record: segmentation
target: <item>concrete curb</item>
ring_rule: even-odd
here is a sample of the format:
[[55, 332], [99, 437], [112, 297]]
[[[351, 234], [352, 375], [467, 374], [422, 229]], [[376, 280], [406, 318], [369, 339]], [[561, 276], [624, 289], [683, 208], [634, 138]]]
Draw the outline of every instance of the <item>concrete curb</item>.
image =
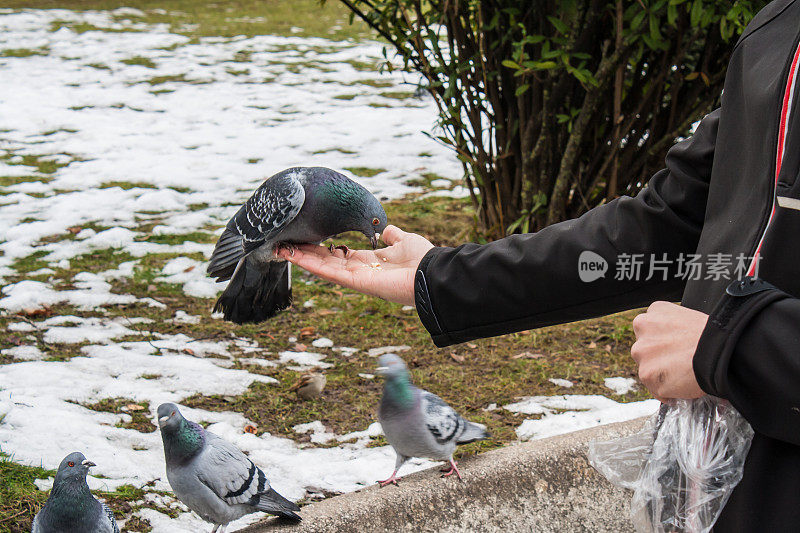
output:
[[399, 487], [391, 486], [381, 489], [374, 485], [359, 491], [331, 498], [303, 507], [303, 522], [296, 525], [270, 518], [239, 531], [245, 533], [284, 531], [288, 533], [340, 533], [374, 531], [477, 532], [606, 532], [620, 533], [633, 531], [628, 515], [630, 495], [614, 487], [593, 470], [586, 458], [588, 442], [628, 435], [641, 428], [645, 417], [628, 422], [607, 425], [555, 437], [512, 445], [475, 456], [459, 464], [465, 482], [453, 478], [441, 479], [436, 468], [404, 477]]

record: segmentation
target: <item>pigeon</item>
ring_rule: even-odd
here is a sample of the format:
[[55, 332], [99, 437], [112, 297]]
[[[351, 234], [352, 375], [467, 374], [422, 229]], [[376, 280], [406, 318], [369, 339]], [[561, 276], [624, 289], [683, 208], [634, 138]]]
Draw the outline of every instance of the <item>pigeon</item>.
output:
[[79, 452], [73, 452], [65, 457], [60, 464], [49, 496], [44, 506], [35, 517], [32, 526], [32, 533], [120, 533], [114, 517], [113, 512], [103, 503], [94, 498], [86, 482], [86, 476], [90, 467], [96, 465]]
[[[379, 201], [365, 188], [336, 171], [321, 167], [295, 167], [280, 172], [267, 179], [253, 194], [230, 220], [216, 245], [207, 268], [207, 274], [219, 282], [231, 280], [214, 307], [214, 312], [222, 312], [225, 319], [238, 324], [263, 322], [290, 306], [292, 301], [290, 265], [276, 256], [279, 247], [284, 246], [292, 250], [293, 244], [318, 243], [346, 231], [360, 231], [370, 239], [373, 249], [377, 247], [378, 237], [387, 225], [387, 217]], [[342, 249], [347, 253], [346, 246], [337, 246]]]
[[227, 524], [251, 513], [261, 511], [296, 521], [302, 518], [293, 511], [299, 511], [299, 507], [279, 494], [272, 488], [264, 473], [241, 451], [233, 445], [195, 423], [184, 419], [176, 404], [166, 403], [158, 407], [157, 413], [165, 454], [167, 478], [176, 497], [206, 521], [215, 525], [211, 533], [224, 533]]
[[317, 372], [311, 372], [310, 371], [302, 374], [296, 382], [292, 386], [289, 390], [296, 390], [299, 397], [304, 400], [309, 400], [318, 397], [324, 388], [327, 380], [325, 375]]
[[490, 437], [485, 426], [468, 421], [461, 416], [438, 396], [414, 386], [410, 381], [410, 376], [404, 361], [396, 354], [385, 354], [380, 357], [377, 371], [386, 378], [378, 414], [379, 420], [386, 438], [397, 454], [395, 468], [390, 478], [378, 482], [382, 487], [392, 483], [396, 485], [400, 479], [396, 475], [400, 467], [411, 457], [421, 457], [436, 460], [449, 461], [450, 467], [442, 477], [447, 477], [455, 473], [459, 479], [463, 479], [452, 456], [457, 445], [484, 439]]

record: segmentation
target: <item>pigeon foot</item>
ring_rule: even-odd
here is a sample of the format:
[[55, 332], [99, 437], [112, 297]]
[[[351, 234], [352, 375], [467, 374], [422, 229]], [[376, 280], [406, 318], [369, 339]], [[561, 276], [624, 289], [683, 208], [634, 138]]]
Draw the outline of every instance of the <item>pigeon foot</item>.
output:
[[395, 470], [390, 477], [390, 478], [380, 481], [379, 479], [378, 483], [380, 487], [383, 487], [390, 484], [398, 485], [398, 481], [399, 481], [403, 478], [397, 477], [396, 476], [397, 470]]
[[296, 248], [294, 244], [290, 243], [279, 243], [276, 248], [276, 255], [277, 257], [277, 252], [282, 248], [283, 248], [289, 251], [289, 255], [294, 258]]
[[450, 464], [451, 466], [449, 470], [444, 469], [441, 471], [446, 472], [441, 476], [444, 477], [442, 478], [451, 476], [454, 472], [456, 474], [459, 480], [463, 480], [458, 469], [457, 468], [456, 463], [454, 460], [450, 459]]
[[347, 257], [348, 254], [350, 250], [349, 249], [346, 245], [335, 245], [331, 242], [329, 246], [329, 252], [333, 254], [336, 249], [343, 251], [344, 256]]

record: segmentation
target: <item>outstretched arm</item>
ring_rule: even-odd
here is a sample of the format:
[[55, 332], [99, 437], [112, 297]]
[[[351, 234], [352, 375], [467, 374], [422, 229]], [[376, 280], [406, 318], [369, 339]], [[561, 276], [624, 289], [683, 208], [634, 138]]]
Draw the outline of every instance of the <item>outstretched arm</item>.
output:
[[[415, 303], [421, 320], [438, 346], [596, 316], [647, 305], [657, 300], [680, 300], [686, 281], [673, 275], [678, 254], [694, 254], [704, 220], [720, 110], [704, 117], [694, 136], [673, 146], [666, 158], [666, 168], [652, 177], [646, 188], [635, 197], [623, 197], [592, 210], [577, 219], [556, 224], [534, 234], [515, 235], [485, 245], [467, 244], [454, 248], [435, 247], [419, 236], [388, 227], [384, 239], [391, 246], [380, 251], [354, 251], [346, 258], [317, 247], [303, 247], [293, 258], [284, 253], [284, 258], [324, 278], [366, 293], [406, 304]], [[608, 265], [608, 272], [601, 278], [583, 282], [579, 274], [579, 259], [586, 250], [600, 256]], [[640, 268], [616, 279], [615, 268], [624, 256], [640, 262]], [[669, 260], [672, 267], [665, 277], [660, 271], [649, 272], [652, 258]]]

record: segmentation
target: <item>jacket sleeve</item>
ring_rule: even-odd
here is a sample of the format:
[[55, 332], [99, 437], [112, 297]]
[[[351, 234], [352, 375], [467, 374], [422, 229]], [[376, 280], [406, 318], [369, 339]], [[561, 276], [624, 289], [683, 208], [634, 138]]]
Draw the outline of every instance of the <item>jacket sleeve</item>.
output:
[[[456, 248], [434, 247], [421, 261], [415, 277], [415, 297], [418, 314], [437, 346], [445, 346], [473, 339], [592, 317], [646, 305], [657, 299], [679, 300], [686, 281], [673, 275], [679, 255], [695, 252], [704, 219], [719, 119], [719, 108], [703, 119], [693, 136], [673, 146], [666, 156], [666, 168], [653, 176], [646, 187], [635, 197], [623, 197], [591, 210], [579, 218], [552, 225], [534, 234], [514, 235], [485, 245], [465, 244]], [[579, 259], [586, 250], [603, 258], [588, 257], [597, 269], [604, 260], [608, 265], [604, 277], [591, 281], [582, 281], [579, 275]], [[669, 261], [670, 275], [655, 267], [663, 266]], [[639, 263], [638, 277], [633, 265]]]
[[749, 278], [731, 284], [710, 317], [701, 337], [693, 362], [695, 375], [702, 389], [709, 394], [726, 399], [748, 420], [756, 431], [772, 438], [800, 446], [800, 368], [800, 359], [796, 350], [800, 343], [800, 300], [789, 295], [761, 280]]

